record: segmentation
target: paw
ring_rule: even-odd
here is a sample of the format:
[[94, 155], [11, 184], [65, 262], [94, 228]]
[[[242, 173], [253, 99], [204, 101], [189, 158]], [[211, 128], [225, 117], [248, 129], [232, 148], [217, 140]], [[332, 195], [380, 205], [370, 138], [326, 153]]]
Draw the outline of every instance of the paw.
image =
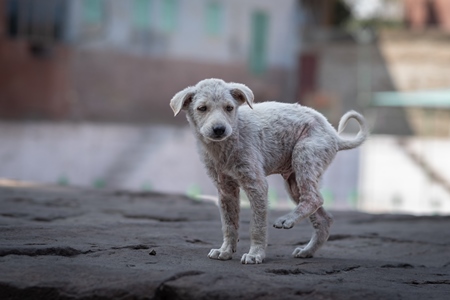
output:
[[312, 251], [298, 247], [299, 248], [296, 248], [292, 254], [294, 257], [299, 258], [312, 258], [314, 253]]
[[241, 263], [244, 264], [259, 264], [263, 262], [265, 257], [265, 247], [260, 245], [254, 245], [250, 247], [249, 253], [244, 254], [241, 259]]
[[242, 256], [241, 261], [242, 264], [259, 264], [263, 262], [264, 259], [265, 258], [258, 254], [254, 255], [252, 255], [247, 253]]
[[233, 252], [220, 249], [211, 249], [208, 255], [208, 256], [211, 259], [224, 260], [230, 260], [232, 257], [232, 253]]
[[291, 214], [287, 214], [287, 215], [281, 217], [277, 219], [273, 225], [273, 227], [280, 229], [282, 228], [284, 229], [288, 229], [292, 228], [295, 224], [295, 222], [296, 218]]

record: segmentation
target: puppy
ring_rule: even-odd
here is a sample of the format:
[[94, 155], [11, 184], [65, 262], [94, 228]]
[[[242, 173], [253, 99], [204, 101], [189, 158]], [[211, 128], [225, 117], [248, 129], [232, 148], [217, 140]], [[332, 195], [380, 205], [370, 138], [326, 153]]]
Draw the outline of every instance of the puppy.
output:
[[332, 217], [322, 208], [323, 200], [319, 190], [319, 182], [322, 175], [338, 151], [355, 148], [363, 143], [369, 132], [364, 118], [355, 111], [347, 112], [340, 121], [338, 129], [341, 133], [350, 117], [356, 119], [361, 129], [353, 140], [343, 139], [322, 115], [313, 109], [296, 104], [269, 102], [254, 104], [253, 92], [247, 86], [237, 83], [227, 83], [219, 79], [205, 79], [193, 86], [180, 91], [171, 99], [170, 104], [175, 116], [182, 110], [186, 111], [188, 121], [197, 139], [199, 152], [209, 175], [218, 189], [223, 236], [223, 245], [218, 249], [212, 249], [207, 256], [212, 259], [225, 260], [231, 259], [238, 243], [239, 211], [239, 196], [241, 187], [247, 195], [252, 209], [251, 230], [251, 245], [249, 251], [241, 257], [242, 264], [255, 264], [262, 263], [266, 255], [267, 237], [267, 201], [268, 185], [265, 177], [272, 174], [281, 174], [285, 181], [287, 191], [297, 206], [293, 211], [277, 219], [273, 225], [275, 228], [289, 229], [305, 218], [309, 218], [314, 228], [313, 236], [305, 248], [297, 247], [292, 256], [302, 258], [311, 257], [328, 240]]

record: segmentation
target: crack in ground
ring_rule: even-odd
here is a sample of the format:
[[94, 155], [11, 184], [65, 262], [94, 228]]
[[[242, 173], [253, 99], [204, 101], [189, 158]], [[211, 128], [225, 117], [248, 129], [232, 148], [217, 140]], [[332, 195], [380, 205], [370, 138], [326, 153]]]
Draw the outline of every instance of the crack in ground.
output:
[[404, 263], [401, 263], [397, 264], [390, 264], [382, 265], [381, 268], [402, 268], [407, 269], [414, 268], [414, 266], [410, 264]]
[[187, 271], [178, 273], [162, 281], [161, 283], [156, 289], [154, 296], [154, 300], [178, 299], [178, 297], [176, 289], [166, 285], [166, 283], [177, 280], [183, 277], [194, 276], [195, 276], [203, 274], [205, 273], [201, 271], [191, 270], [193, 271]]
[[112, 250], [130, 249], [135, 250], [147, 250], [151, 248], [157, 246], [150, 246], [142, 244], [138, 244], [136, 245], [130, 245], [118, 247], [112, 247], [108, 249], [102, 249], [82, 251], [71, 247], [59, 247], [37, 248], [24, 248], [4, 249], [0, 249], [0, 257], [11, 255], [30, 256], [30, 257], [41, 256], [54, 256], [73, 257], [78, 255], [87, 254], [105, 251]]
[[432, 280], [422, 281], [412, 280], [414, 281], [405, 282], [406, 284], [419, 285], [439, 285], [443, 284], [446, 285], [450, 285], [450, 280]]
[[357, 265], [355, 266], [351, 266], [346, 268], [340, 269], [327, 270], [311, 271], [297, 268], [293, 269], [266, 269], [265, 271], [266, 273], [270, 273], [278, 275], [300, 275], [298, 274], [305, 275], [330, 275], [339, 274], [339, 273], [352, 271], [361, 267], [361, 266]]
[[66, 220], [66, 219], [78, 217], [83, 215], [84, 213], [71, 214], [65, 215], [56, 215], [42, 216], [38, 216], [30, 218], [30, 215], [26, 213], [20, 213], [11, 212], [7, 213], [1, 213], [0, 216], [2, 217], [11, 218], [26, 219], [31, 221], [42, 222], [52, 222], [58, 220]]
[[69, 247], [52, 247], [48, 248], [26, 248], [4, 249], [0, 249], [0, 258], [8, 255], [12, 255], [31, 256], [31, 257], [38, 256], [45, 256], [50, 255], [68, 257], [73, 257], [82, 254], [86, 254], [96, 252], [91, 250], [83, 251]]
[[195, 239], [186, 239], [184, 240], [188, 243], [194, 244], [198, 244], [209, 245], [210, 243], [204, 241], [199, 239], [193, 238]]
[[161, 222], [186, 222], [190, 221], [188, 218], [184, 217], [176, 217], [158, 216], [146, 214], [137, 214], [125, 212], [121, 210], [107, 209], [102, 211], [107, 214], [119, 214], [123, 217], [129, 219], [143, 220], [147, 220]]
[[72, 218], [78, 217], [83, 215], [83, 213], [80, 213], [78, 214], [67, 215], [63, 216], [64, 215], [51, 216], [41, 217], [43, 216], [37, 217], [35, 217], [29, 220], [40, 222], [52, 222], [58, 220], [66, 220]]
[[295, 269], [269, 269], [265, 270], [266, 273], [270, 273], [278, 275], [294, 275], [303, 274], [301, 275], [309, 274], [303, 270], [297, 268]]
[[[420, 241], [401, 239], [394, 238], [381, 236], [375, 233], [372, 234], [352, 235], [341, 234], [331, 235], [330, 236], [328, 240], [329, 241], [335, 241], [349, 239], [378, 239], [383, 242], [402, 243], [409, 243], [416, 244], [429, 245], [444, 246], [448, 246], [448, 244], [446, 243], [440, 243], [430, 242]], [[298, 242], [296, 245], [299, 244]]]
[[295, 295], [300, 296], [305, 296], [313, 294], [316, 291], [313, 289], [309, 290], [309, 289], [305, 290], [299, 290], [295, 292]]
[[139, 245], [132, 245], [117, 247], [113, 247], [110, 249], [117, 250], [124, 249], [141, 250], [146, 250], [150, 249], [150, 246], [145, 245], [141, 244], [137, 244]]
[[12, 212], [10, 213], [1, 213], [0, 215], [1, 217], [14, 218], [21, 218], [26, 217], [29, 215], [24, 213], [18, 213]]
[[131, 219], [136, 219], [151, 220], [161, 222], [185, 222], [189, 221], [188, 218], [178, 217], [179, 218], [175, 217], [171, 218], [172, 217], [163, 217], [157, 216], [159, 217], [148, 215], [137, 215], [127, 214], [123, 214], [123, 217]]

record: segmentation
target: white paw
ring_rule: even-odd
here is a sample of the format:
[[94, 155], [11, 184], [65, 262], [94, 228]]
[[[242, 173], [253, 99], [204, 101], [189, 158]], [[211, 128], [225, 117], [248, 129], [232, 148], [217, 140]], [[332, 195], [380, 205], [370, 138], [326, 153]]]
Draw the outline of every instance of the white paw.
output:
[[310, 251], [299, 247], [297, 248], [296, 248], [292, 254], [294, 257], [299, 258], [312, 258], [313, 256], [313, 255], [312, 251]]
[[232, 257], [232, 253], [231, 251], [227, 251], [220, 249], [211, 249], [208, 255], [208, 257], [211, 259], [224, 260], [230, 260]]
[[289, 229], [293, 227], [295, 224], [296, 217], [291, 214], [287, 214], [287, 215], [281, 217], [276, 220], [273, 226], [276, 228], [280, 229], [281, 228], [285, 229]]
[[258, 254], [254, 255], [248, 254], [247, 253], [242, 256], [241, 261], [242, 264], [259, 264], [263, 262], [264, 259], [265, 258]]
[[241, 263], [244, 264], [259, 264], [263, 262], [265, 257], [265, 247], [264, 247], [260, 245], [255, 245], [250, 247], [249, 253], [244, 254], [241, 259]]

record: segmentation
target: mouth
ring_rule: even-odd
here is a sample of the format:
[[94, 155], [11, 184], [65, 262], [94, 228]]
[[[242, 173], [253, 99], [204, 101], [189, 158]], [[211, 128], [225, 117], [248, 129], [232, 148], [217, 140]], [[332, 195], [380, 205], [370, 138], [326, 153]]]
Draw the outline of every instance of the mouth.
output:
[[222, 135], [218, 136], [206, 136], [207, 139], [213, 142], [220, 142], [225, 140], [230, 136], [226, 135]]

